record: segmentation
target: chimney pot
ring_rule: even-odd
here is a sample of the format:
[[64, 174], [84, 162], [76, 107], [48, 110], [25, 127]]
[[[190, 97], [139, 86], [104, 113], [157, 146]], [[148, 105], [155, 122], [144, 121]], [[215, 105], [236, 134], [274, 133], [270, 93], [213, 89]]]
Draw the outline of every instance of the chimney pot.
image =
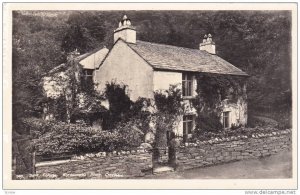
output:
[[210, 34], [208, 34], [207, 42], [212, 42], [212, 35]]
[[212, 35], [210, 34], [206, 35], [205, 34], [203, 41], [203, 43], [200, 43], [199, 48], [199, 49], [207, 52], [211, 54], [216, 54], [215, 48], [215, 44], [212, 40]]
[[207, 40], [207, 35], [204, 35], [203, 42], [204, 44]]
[[122, 20], [119, 23], [119, 27], [115, 30], [114, 31], [114, 43], [120, 38], [126, 42], [131, 43], [136, 43], [136, 31], [134, 27], [133, 27], [129, 18], [125, 15], [124, 15]]

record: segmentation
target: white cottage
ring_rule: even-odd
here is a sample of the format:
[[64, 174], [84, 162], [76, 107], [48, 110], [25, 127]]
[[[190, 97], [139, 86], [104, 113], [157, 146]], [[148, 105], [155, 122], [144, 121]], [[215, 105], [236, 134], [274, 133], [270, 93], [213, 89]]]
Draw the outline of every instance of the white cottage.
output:
[[[189, 107], [189, 112], [183, 117], [178, 127], [174, 130], [177, 135], [191, 134], [195, 127], [196, 111], [191, 105], [191, 100], [196, 97], [197, 82], [196, 75], [203, 73], [207, 73], [217, 75], [232, 75], [246, 78], [248, 75], [238, 68], [216, 55], [216, 48], [211, 35], [204, 36], [203, 42], [199, 44], [199, 49], [193, 49], [173, 46], [142, 41], [136, 39], [136, 30], [129, 19], [125, 15], [120, 22], [118, 28], [114, 30], [114, 46], [109, 50], [106, 48], [98, 49], [82, 55], [76, 53], [68, 60], [74, 60], [76, 66], [81, 68], [83, 74], [81, 79], [95, 83], [100, 93], [104, 91], [107, 83], [113, 81], [117, 83], [127, 85], [130, 99], [135, 102], [139, 97], [152, 98], [155, 90], [168, 90], [170, 85], [182, 85], [182, 90], [183, 100]], [[239, 98], [236, 103], [230, 103], [227, 99], [223, 99], [220, 105], [221, 109], [219, 115], [224, 128], [229, 128], [233, 125], [247, 125], [247, 101], [243, 98]], [[46, 96], [54, 98], [60, 96], [65, 90], [69, 80], [65, 77], [65, 72], [69, 70], [68, 64], [63, 64], [50, 71], [48, 75], [44, 78], [44, 88]], [[51, 112], [45, 111], [45, 118], [51, 118]], [[243, 86], [244, 95], [246, 93], [246, 86]], [[109, 105], [104, 105], [107, 109]]]
[[[188, 104], [190, 100], [196, 96], [196, 90], [197, 84], [195, 75], [201, 73], [206, 73], [228, 75], [247, 76], [247, 74], [235, 66], [216, 55], [215, 45], [210, 34], [204, 37], [203, 42], [199, 44], [199, 49], [194, 49], [179, 47], [136, 40], [136, 30], [129, 19], [125, 16], [120, 22], [118, 27], [114, 32], [114, 45], [100, 64], [95, 69], [93, 73], [93, 80], [97, 85], [97, 89], [100, 93], [105, 90], [105, 86], [107, 82], [114, 81], [128, 86], [130, 99], [134, 101], [140, 97], [153, 98], [153, 92], [157, 90], [168, 89], [171, 84], [181, 84], [182, 88], [183, 100]], [[247, 101], [239, 101], [235, 104], [227, 103], [224, 99], [220, 121], [222, 122], [224, 128], [229, 128], [232, 124], [239, 125], [245, 125], [247, 122]], [[194, 130], [196, 112], [194, 108], [190, 108], [190, 112], [182, 118], [180, 125], [174, 130], [177, 135], [190, 134]]]

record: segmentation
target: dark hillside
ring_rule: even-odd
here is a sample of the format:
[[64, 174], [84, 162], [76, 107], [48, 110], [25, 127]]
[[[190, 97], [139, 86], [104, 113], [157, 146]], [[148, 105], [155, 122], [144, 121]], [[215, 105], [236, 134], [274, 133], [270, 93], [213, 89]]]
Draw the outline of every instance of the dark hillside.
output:
[[204, 34], [211, 33], [216, 44], [217, 54], [246, 72], [251, 76], [248, 83], [249, 113], [258, 112], [265, 112], [270, 114], [279, 113], [284, 115], [291, 111], [291, 20], [291, 14], [286, 11], [155, 11], [87, 11], [83, 12], [67, 11], [58, 12], [44, 11], [13, 12], [13, 99], [14, 119], [24, 116], [41, 114], [40, 100], [41, 96], [37, 83], [42, 75], [54, 67], [65, 61], [67, 53], [77, 48], [82, 53], [87, 52], [95, 48], [104, 46], [111, 47], [113, 43], [112, 37], [113, 31], [124, 14], [128, 16], [137, 30], [138, 39], [146, 41], [161, 43], [192, 48], [198, 48]]

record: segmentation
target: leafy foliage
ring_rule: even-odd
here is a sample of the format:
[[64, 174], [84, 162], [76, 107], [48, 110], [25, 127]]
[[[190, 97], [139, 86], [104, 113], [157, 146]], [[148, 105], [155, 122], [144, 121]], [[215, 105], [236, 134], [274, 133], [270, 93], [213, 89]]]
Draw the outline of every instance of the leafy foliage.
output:
[[64, 29], [64, 21], [60, 17], [56, 18], [42, 17], [36, 17], [32, 15], [24, 15], [18, 12], [13, 12], [13, 38], [12, 43], [13, 47], [12, 54], [12, 68], [13, 106], [13, 129], [21, 134], [26, 134], [20, 125], [22, 117], [37, 116], [35, 117], [41, 116], [44, 100], [42, 88], [40, 84], [40, 80], [43, 74], [59, 64], [64, 60], [63, 55], [60, 49], [60, 45], [61, 41], [60, 36]]
[[[249, 110], [255, 110], [259, 112], [290, 113], [292, 105], [291, 74], [291, 13], [286, 11], [169, 11], [125, 11], [138, 30], [137, 38], [141, 40], [180, 46], [197, 49], [204, 34], [211, 33], [217, 46], [217, 54], [231, 63], [245, 71], [251, 76], [248, 81], [248, 92]], [[117, 11], [90, 11], [86, 12], [70, 11], [19, 11], [13, 13], [13, 58], [13, 128], [22, 131], [17, 122], [23, 117], [36, 116], [41, 116], [43, 102], [41, 90], [39, 83], [41, 77], [54, 67], [66, 61], [66, 53], [76, 48], [82, 53], [104, 45], [109, 48], [113, 45], [112, 36], [112, 30], [116, 28], [119, 20], [124, 13]]]
[[243, 93], [243, 89], [245, 82], [245, 78], [237, 77], [239, 76], [224, 75], [220, 75], [208, 74], [203, 73], [198, 75], [197, 76], [197, 88], [196, 90], [203, 102], [207, 103], [207, 106], [212, 107], [216, 106], [216, 103], [220, 102], [222, 100], [227, 99], [231, 102], [236, 103], [238, 98], [238, 97], [245, 96], [245, 93]]
[[181, 90], [177, 85], [170, 85], [170, 86], [168, 90], [159, 90], [154, 92], [154, 95], [155, 105], [158, 111], [162, 113], [173, 115], [178, 115], [182, 113], [183, 111], [183, 106]]
[[241, 78], [237, 76], [225, 75], [203, 74], [204, 73], [197, 75], [197, 88], [196, 90], [197, 94], [196, 98], [192, 100], [193, 105], [197, 111], [198, 115], [196, 119], [196, 127], [195, 131], [198, 136], [205, 131], [207, 132], [216, 131], [222, 129], [222, 125], [220, 121], [220, 108], [222, 100], [228, 99], [228, 103], [237, 103], [238, 98], [246, 99], [246, 93], [244, 89], [245, 82], [245, 78]]
[[141, 129], [138, 124], [135, 120], [130, 120], [130, 121], [123, 123], [119, 123], [115, 130], [115, 131], [121, 135], [122, 135], [122, 137], [121, 141], [124, 142], [124, 146], [125, 145], [122, 149], [124, 150], [129, 149], [133, 147], [138, 147], [143, 141], [144, 136], [144, 132]]
[[186, 111], [184, 104], [182, 100], [181, 89], [176, 85], [171, 85], [168, 90], [160, 91], [162, 90], [154, 92], [154, 98], [156, 110], [154, 114], [153, 113], [153, 117], [155, 124], [156, 131], [155, 138], [155, 146], [158, 147], [166, 147], [167, 145], [167, 131], [168, 131], [172, 132], [175, 127], [177, 126], [180, 121], [180, 117], [182, 117]]
[[48, 108], [51, 108], [51, 112], [54, 116], [54, 119], [62, 121], [67, 121], [67, 101], [65, 96], [63, 95], [62, 95], [57, 98], [48, 98], [46, 102]]
[[215, 113], [214, 112], [205, 114], [206, 113], [200, 112], [197, 117], [196, 120], [197, 121], [195, 129], [195, 135], [198, 136], [202, 134], [204, 133], [202, 132], [215, 132], [220, 130], [221, 128], [222, 130], [222, 125], [220, 121], [220, 116], [219, 116]]
[[119, 122], [126, 116], [129, 111], [131, 106], [133, 103], [128, 96], [126, 90], [127, 86], [126, 85], [122, 85], [112, 82], [106, 84], [105, 94], [104, 95], [107, 100], [108, 100], [109, 104], [109, 113], [107, 114], [107, 118], [105, 119], [106, 123], [102, 124], [104, 125], [104, 129], [113, 129], [116, 125]]
[[112, 82], [108, 84], [107, 82], [104, 97], [108, 99], [109, 105], [109, 109], [104, 117], [104, 121], [103, 126], [104, 129], [109, 130], [114, 129], [118, 125], [127, 124], [128, 121], [134, 122], [136, 127], [143, 130], [144, 134], [150, 131], [149, 124], [151, 118], [151, 114], [148, 108], [151, 106], [150, 100], [146, 98], [140, 98], [134, 102], [130, 100], [127, 90], [127, 86], [115, 83], [116, 82]]
[[35, 138], [33, 141], [38, 152], [43, 155], [60, 154], [66, 153], [77, 154], [89, 152], [109, 151], [118, 150], [128, 150], [139, 146], [142, 141], [141, 136], [142, 132], [136, 128], [130, 123], [120, 126], [115, 130], [111, 132], [109, 131], [98, 131], [84, 124], [68, 124], [63, 122], [53, 121], [44, 121], [40, 119], [31, 118], [26, 120], [27, 127], [33, 132], [34, 132]]
[[[97, 47], [104, 39], [105, 34], [104, 27], [104, 22], [98, 14], [92, 13], [85, 13], [84, 15], [80, 12], [75, 12], [70, 14], [67, 21], [68, 29], [62, 41], [62, 46], [63, 51], [67, 52], [71, 52], [77, 49], [82, 53], [88, 52]], [[100, 43], [96, 44], [95, 43]]]

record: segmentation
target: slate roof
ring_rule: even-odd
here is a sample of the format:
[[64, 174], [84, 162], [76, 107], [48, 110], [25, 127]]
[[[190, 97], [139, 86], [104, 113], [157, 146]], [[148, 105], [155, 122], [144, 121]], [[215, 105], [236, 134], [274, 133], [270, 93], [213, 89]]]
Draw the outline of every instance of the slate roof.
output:
[[49, 72], [44, 75], [44, 76], [47, 75], [49, 76], [59, 72], [65, 71], [67, 68], [67, 64], [65, 63], [63, 63], [59, 65], [50, 70]]
[[[102, 63], [106, 56], [109, 51], [109, 50], [105, 48], [107, 47], [103, 47], [101, 48], [97, 48], [87, 53], [85, 53], [76, 57], [74, 60], [79, 63], [84, 67], [82, 68], [91, 69], [99, 68], [99, 65]], [[97, 61], [95, 65], [95, 68], [93, 63], [93, 65], [85, 65], [80, 63], [80, 62], [94, 54], [97, 54], [95, 53], [99, 53], [99, 55]]]
[[[83, 68], [94, 69], [94, 67], [85, 67], [85, 65], [79, 63], [81, 62], [81, 61], [98, 52], [101, 52], [102, 50], [101, 56], [98, 56], [99, 58], [95, 68], [99, 68], [100, 64], [102, 63], [105, 58], [107, 54], [108, 53], [108, 49], [105, 48], [107, 47], [103, 47], [101, 48], [97, 48], [91, 51], [80, 55], [74, 58], [75, 62], [80, 64]], [[48, 76], [52, 75], [56, 73], [65, 71], [69, 68], [68, 63], [63, 63], [59, 65], [50, 70], [49, 72], [44, 75], [44, 76], [48, 75]], [[106, 50], [107, 50], [107, 51], [103, 51]]]
[[201, 51], [198, 49], [193, 49], [174, 46], [154, 43], [146, 42], [137, 40], [136, 44], [128, 43], [129, 47], [131, 48], [146, 61], [155, 69], [162, 70], [185, 71], [224, 74], [244, 76], [248, 76], [247, 74], [235, 66], [216, 55], [209, 53], [205, 51]]

